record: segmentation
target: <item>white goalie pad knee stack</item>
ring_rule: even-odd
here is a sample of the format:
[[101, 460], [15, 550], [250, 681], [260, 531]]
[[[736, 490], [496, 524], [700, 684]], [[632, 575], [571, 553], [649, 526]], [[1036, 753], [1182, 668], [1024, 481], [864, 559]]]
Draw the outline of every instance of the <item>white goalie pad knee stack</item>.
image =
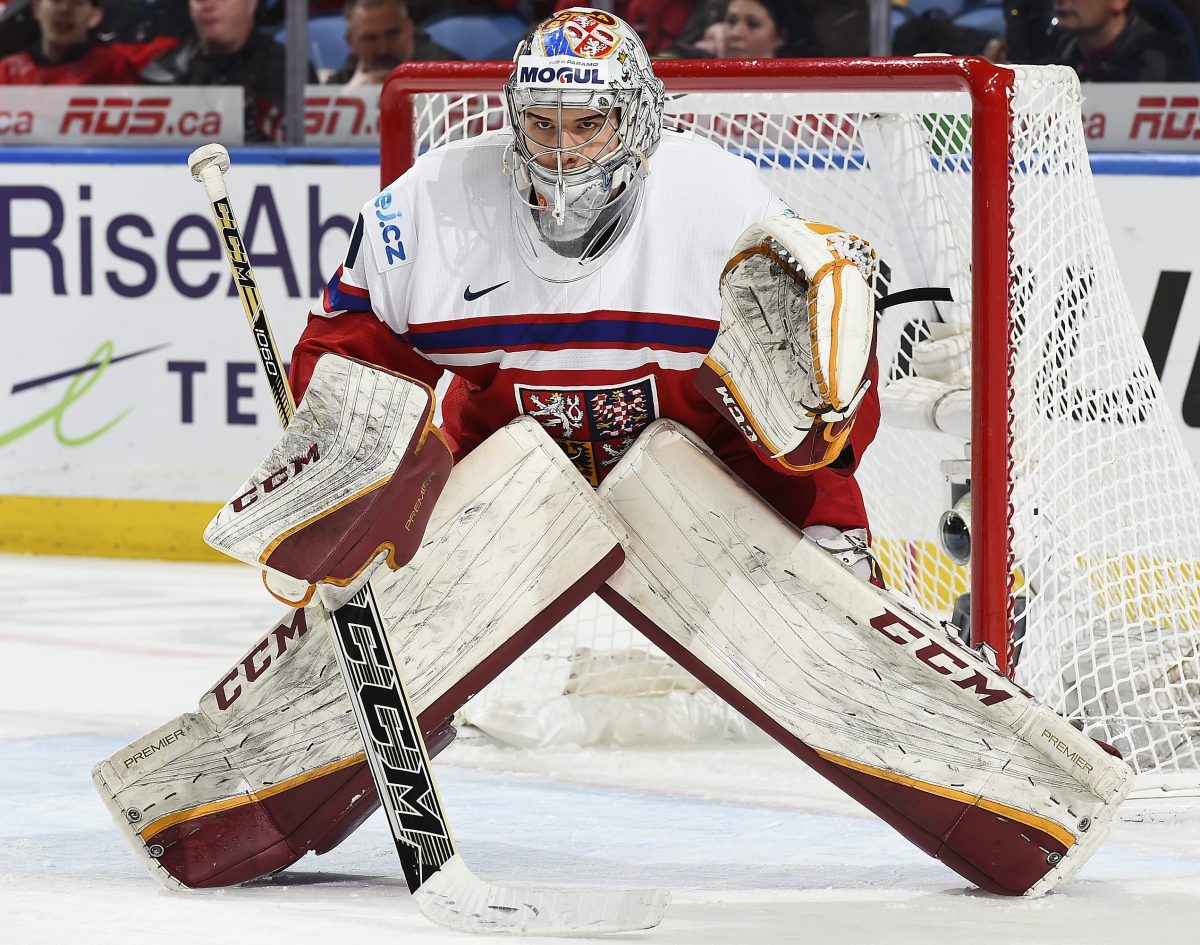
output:
[[929, 852], [984, 888], [1007, 894], [1039, 895], [1071, 875], [1098, 845], [1133, 779], [1129, 768], [999, 675], [942, 628], [911, 610], [907, 603], [857, 577], [796, 530], [725, 469], [698, 440], [665, 420], [646, 430], [599, 490], [629, 530], [625, 565], [610, 581], [606, 599], [671, 655], [793, 751]]
[[[591, 569], [612, 570], [623, 558], [623, 528], [536, 420], [521, 417], [496, 432], [456, 467], [432, 514], [426, 537], [409, 566], [393, 572], [378, 568], [371, 574], [395, 652], [403, 656], [403, 671], [417, 703], [424, 692], [432, 703], [444, 695], [454, 682], [463, 662], [471, 666], [495, 650], [494, 627], [507, 627], [510, 636], [554, 602], [566, 589], [586, 580]], [[355, 586], [324, 588], [323, 597], [331, 608], [354, 595]], [[553, 624], [538, 626], [539, 635]]]

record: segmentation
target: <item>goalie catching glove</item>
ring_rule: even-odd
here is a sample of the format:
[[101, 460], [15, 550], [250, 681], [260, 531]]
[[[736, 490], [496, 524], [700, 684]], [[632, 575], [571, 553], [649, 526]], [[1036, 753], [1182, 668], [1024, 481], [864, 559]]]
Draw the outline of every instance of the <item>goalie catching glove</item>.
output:
[[875, 253], [866, 242], [842, 230], [790, 216], [777, 216], [750, 227], [741, 235], [721, 276], [722, 322], [716, 341], [695, 379], [698, 391], [764, 456], [787, 471], [804, 472], [828, 465], [839, 456], [849, 437], [856, 411], [869, 389], [874, 346], [874, 306], [872, 286], [876, 267]]

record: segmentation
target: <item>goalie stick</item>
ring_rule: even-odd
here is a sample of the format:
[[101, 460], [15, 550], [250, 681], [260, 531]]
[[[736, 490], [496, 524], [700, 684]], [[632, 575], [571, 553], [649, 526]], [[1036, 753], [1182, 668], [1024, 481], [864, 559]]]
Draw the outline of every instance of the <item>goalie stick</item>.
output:
[[[661, 921], [670, 895], [664, 890], [523, 890], [497, 886], [474, 876], [459, 856], [432, 773], [429, 757], [400, 670], [383, 627], [369, 581], [346, 602], [329, 612], [334, 648], [362, 739], [372, 776], [389, 824], [408, 886], [421, 912], [433, 922], [459, 931], [561, 935], [627, 931], [651, 928]], [[280, 419], [285, 428], [294, 414], [295, 405], [239, 228], [233, 215], [223, 177], [230, 165], [228, 152], [220, 144], [208, 144], [189, 155], [189, 171], [205, 188]]]

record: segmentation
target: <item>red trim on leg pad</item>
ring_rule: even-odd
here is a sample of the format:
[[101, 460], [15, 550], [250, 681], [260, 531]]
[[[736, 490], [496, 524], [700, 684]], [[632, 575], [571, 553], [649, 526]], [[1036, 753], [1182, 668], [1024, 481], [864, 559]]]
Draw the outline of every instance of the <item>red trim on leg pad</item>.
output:
[[[330, 830], [323, 836], [309, 844], [309, 849], [319, 855], [334, 849], [365, 821], [379, 807], [376, 789], [368, 767], [365, 762], [356, 768], [356, 775], [340, 792], [351, 796], [346, 814], [339, 818]], [[422, 721], [427, 750], [431, 758], [435, 757], [453, 741], [457, 733], [448, 720], [435, 730], [429, 731], [427, 722]]]
[[180, 821], [144, 838], [147, 844], [164, 846], [164, 853], [158, 858], [161, 866], [183, 885], [194, 888], [206, 888], [243, 883], [289, 866], [310, 849], [308, 837], [328, 835], [353, 809], [344, 789], [366, 764], [360, 762], [311, 779], [267, 797]]
[[[162, 845], [166, 850], [158, 859], [161, 866], [182, 884], [195, 889], [242, 884], [289, 866], [311, 850], [321, 854], [336, 847], [378, 807], [378, 797], [365, 759], [264, 796], [178, 821], [143, 839], [149, 845]], [[621, 567], [625, 552], [617, 545], [560, 595], [428, 707], [419, 720], [431, 758], [451, 743], [456, 733], [450, 722], [455, 712]]]

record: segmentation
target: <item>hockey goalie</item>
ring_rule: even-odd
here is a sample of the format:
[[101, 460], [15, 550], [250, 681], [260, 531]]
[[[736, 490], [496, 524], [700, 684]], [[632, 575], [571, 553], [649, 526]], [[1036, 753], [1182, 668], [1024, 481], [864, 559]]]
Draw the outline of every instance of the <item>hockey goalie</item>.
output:
[[[1133, 775], [1120, 760], [1043, 708], [931, 620], [882, 588], [869, 551], [869, 524], [853, 474], [879, 423], [874, 342], [874, 255], [866, 239], [805, 218], [770, 193], [749, 163], [693, 136], [662, 128], [664, 93], [637, 34], [603, 10], [570, 9], [543, 22], [519, 45], [505, 93], [510, 128], [433, 150], [361, 209], [343, 263], [329, 282], [292, 357], [293, 389], [307, 393], [286, 436], [208, 529], [211, 543], [266, 568], [275, 592], [296, 602], [188, 712], [97, 766], [94, 780], [125, 837], [151, 873], [169, 886], [210, 887], [249, 881], [336, 846], [377, 806], [320, 607], [305, 603], [304, 584], [319, 577], [348, 589], [369, 572], [432, 752], [449, 742], [453, 712], [582, 599], [595, 591], [663, 650], [804, 761], [968, 881], [1000, 895], [1040, 895], [1071, 875], [1100, 843]], [[425, 412], [391, 423], [447, 370], [453, 375], [436, 431]], [[242, 520], [273, 501], [306, 511], [267, 540]], [[403, 555], [373, 525], [386, 519], [412, 539]]]

